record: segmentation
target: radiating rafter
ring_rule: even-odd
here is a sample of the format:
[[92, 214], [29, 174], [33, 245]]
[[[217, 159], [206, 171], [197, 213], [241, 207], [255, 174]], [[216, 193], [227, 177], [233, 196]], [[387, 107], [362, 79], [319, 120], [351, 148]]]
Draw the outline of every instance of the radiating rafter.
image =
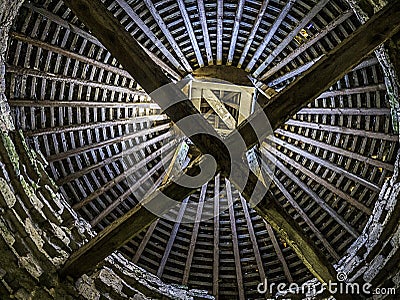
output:
[[283, 255], [281, 248], [280, 248], [274, 232], [271, 226], [271, 225], [264, 221], [267, 231], [279, 260], [281, 262], [284, 273], [289, 283], [293, 283], [293, 279], [291, 273], [289, 269], [286, 261]]
[[243, 276], [240, 258], [239, 245], [238, 237], [236, 229], [236, 220], [234, 210], [234, 205], [233, 201], [231, 185], [229, 180], [225, 179], [225, 184], [227, 196], [228, 206], [232, 236], [232, 244], [236, 270], [236, 276], [238, 292], [238, 296], [240, 300], [245, 300]]
[[102, 69], [128, 78], [133, 79], [130, 74], [126, 71], [120, 68], [104, 63], [93, 58], [88, 57], [65, 49], [42, 41], [37, 39], [34, 39], [25, 35], [15, 32], [11, 32], [10, 36], [15, 39], [22, 42], [27, 43], [36, 47], [56, 53], [68, 58], [76, 60]]
[[199, 67], [203, 67], [204, 63], [202, 55], [200, 51], [196, 37], [188, 14], [183, 0], [177, 0], [178, 5], [186, 28], [194, 50], [199, 66]]
[[353, 14], [350, 9], [342, 14], [330, 23], [323, 29], [306, 42], [301, 45], [293, 51], [287, 55], [286, 55], [284, 59], [275, 65], [270, 68], [259, 80], [264, 81], [281, 69], [290, 62], [306, 50], [308, 49], [316, 43], [326, 36], [339, 25], [345, 21]]
[[158, 218], [158, 220], [152, 223], [146, 231], [145, 235], [142, 240], [138, 248], [135, 253], [134, 257], [132, 258], [132, 262], [136, 264], [139, 261], [140, 257], [142, 254], [154, 231], [158, 224], [159, 220]]
[[336, 115], [357, 116], [390, 116], [390, 109], [388, 108], [332, 108], [324, 108], [314, 107], [312, 108], [304, 108], [300, 110], [297, 114], [312, 115]]
[[214, 178], [214, 204], [213, 233], [213, 294], [218, 300], [219, 282], [219, 240], [220, 236], [219, 232], [219, 228], [220, 202], [220, 175], [218, 172]]
[[288, 121], [287, 120], [286, 125], [312, 129], [326, 131], [332, 133], [338, 133], [342, 134], [366, 137], [379, 140], [392, 141], [398, 141], [398, 136], [393, 134], [387, 133], [377, 132], [368, 130], [356, 129], [351, 128], [332, 125], [314, 123], [312, 122], [300, 121], [292, 119]]
[[302, 74], [302, 73], [306, 71], [318, 61], [321, 57], [322, 56], [320, 56], [302, 65], [297, 68], [292, 70], [277, 78], [267, 83], [267, 84], [269, 87], [273, 87], [280, 84], [285, 81], [292, 78]]
[[[267, 139], [278, 145], [279, 145], [295, 153], [299, 154], [305, 158], [315, 162], [326, 168], [331, 170], [337, 174], [344, 176], [353, 181], [364, 186], [369, 189], [375, 192], [380, 193], [380, 187], [366, 179], [362, 178], [357, 175], [352, 173], [345, 169], [319, 157], [309, 152], [299, 148], [293, 145], [275, 137], [271, 136]], [[267, 147], [267, 144], [264, 145]]]
[[217, 0], [217, 65], [222, 65], [222, 58], [223, 38], [223, 18], [224, 18], [223, 14], [224, 6], [223, 1], [225, 0]]
[[247, 39], [245, 46], [242, 53], [238, 64], [238, 68], [241, 68], [245, 60], [251, 45], [253, 42], [258, 29], [263, 17], [264, 17], [269, 1], [270, 0], [263, 0], [259, 11], [254, 24], [253, 25], [251, 32], [248, 38]]
[[153, 17], [169, 42], [177, 55], [180, 61], [188, 72], [192, 72], [193, 70], [190, 65], [185, 56], [182, 52], [174, 37], [172, 35], [167, 26], [164, 22], [163, 19], [158, 12], [156, 8], [151, 0], [144, 0], [145, 3], [147, 7], [151, 13]]
[[88, 130], [86, 129], [102, 128], [112, 126], [123, 125], [135, 123], [146, 122], [152, 122], [165, 120], [165, 116], [161, 115], [151, 115], [153, 116], [139, 117], [123, 119], [118, 119], [110, 121], [97, 122], [82, 124], [76, 124], [74, 125], [70, 124], [63, 126], [54, 127], [46, 128], [41, 128], [25, 132], [28, 137], [34, 137], [52, 134], [56, 134], [75, 131]]
[[273, 50], [259, 67], [253, 72], [253, 76], [257, 78], [265, 69], [275, 58], [294, 38], [298, 33], [302, 29], [311, 21], [330, 0], [322, 0], [317, 2], [315, 6], [310, 10], [297, 26], [296, 28], [292, 30], [280, 44]]
[[232, 65], [232, 63], [236, 46], [239, 30], [241, 20], [244, 6], [245, 0], [239, 0], [238, 5], [237, 3], [237, 8], [235, 16], [234, 24], [232, 32], [232, 36], [228, 54], [227, 63], [225, 64], [229, 65]]
[[321, 94], [317, 99], [327, 98], [341, 96], [349, 96], [354, 94], [369, 93], [375, 93], [380, 91], [384, 91], [387, 89], [386, 88], [385, 84], [374, 84], [376, 85], [371, 85], [356, 87], [337, 90], [327, 91]]
[[260, 276], [262, 284], [263, 282], [264, 284], [266, 277], [266, 275], [263, 264], [262, 259], [258, 245], [257, 240], [254, 229], [249, 210], [247, 206], [248, 204], [242, 196], [240, 194], [240, 198], [243, 209], [244, 214], [246, 221], [247, 227], [252, 245], [253, 250], [256, 262], [258, 272]]
[[82, 85], [89, 87], [96, 88], [105, 89], [116, 92], [125, 93], [132, 95], [142, 96], [147, 95], [142, 91], [126, 87], [101, 82], [91, 81], [91, 80], [57, 74], [50, 73], [48, 72], [31, 69], [24, 68], [15, 66], [8, 66], [7, 71], [14, 74], [19, 75], [31, 76], [48, 80], [52, 80], [71, 84]]
[[249, 72], [251, 71], [261, 55], [264, 51], [266, 47], [269, 43], [282, 23], [288, 13], [291, 9], [295, 2], [295, 0], [288, 0], [286, 4], [283, 8], [279, 15], [275, 20], [274, 24], [269, 28], [268, 33], [252, 57], [252, 58], [245, 68], [246, 71]]
[[188, 198], [185, 198], [180, 206], [179, 211], [177, 215], [171, 232], [163, 255], [159, 266], [156, 275], [161, 278], [169, 256], [175, 241], [176, 236], [178, 232], [183, 217], [187, 206], [188, 201], [190, 197], [186, 197]]
[[183, 286], [188, 284], [189, 276], [195, 249], [196, 241], [197, 241], [198, 233], [200, 226], [201, 218], [203, 210], [207, 189], [208, 183], [205, 183], [202, 187], [201, 189], [199, 201], [197, 205], [197, 209], [195, 218], [190, 242], [184, 271], [183, 276], [182, 282]]
[[160, 50], [163, 54], [176, 68], [182, 72], [184, 72], [189, 71], [182, 68], [181, 64], [169, 51], [165, 46], [156, 36], [151, 30], [143, 21], [132, 8], [125, 0], [116, 0], [116, 1], [120, 6], [127, 14], [137, 25], [144, 33]]
[[315, 202], [335, 220], [355, 238], [359, 237], [359, 233], [341, 216], [333, 209], [313, 191], [285, 166], [278, 160], [276, 160], [272, 154], [268, 151], [266, 151], [266, 148], [262, 148], [261, 151], [264, 157], [270, 161], [274, 161], [277, 167], [296, 184], [310, 196]]
[[208, 60], [208, 64], [211, 65], [213, 64], [213, 59], [211, 46], [210, 39], [208, 31], [207, 18], [205, 10], [204, 1], [205, 0], [198, 0], [197, 2], [199, 14], [199, 20], [201, 24], [202, 28], [202, 32], [205, 45], [207, 60]]
[[26, 132], [27, 137], [35, 137], [52, 134], [56, 134], [77, 131], [81, 131], [91, 129], [95, 129], [108, 127], [113, 126], [126, 125], [136, 123], [153, 122], [166, 120], [165, 116], [161, 115], [153, 115], [149, 116], [141, 117], [118, 119], [114, 120], [79, 124], [74, 125], [70, 124], [62, 126], [51, 127], [47, 128], [40, 128]]
[[[91, 143], [80, 147], [78, 147], [63, 151], [62, 153], [58, 153], [51, 155], [46, 158], [48, 162], [52, 163], [53, 162], [62, 160], [70, 157], [76, 155], [82, 154], [88, 151], [99, 149], [103, 147], [108, 146], [125, 141], [130, 140], [137, 138], [146, 136], [150, 134], [156, 133], [160, 131], [167, 130], [171, 127], [171, 123], [165, 124], [152, 127], [133, 132], [120, 136], [108, 139], [103, 141]], [[167, 135], [170, 136], [170, 134]]]

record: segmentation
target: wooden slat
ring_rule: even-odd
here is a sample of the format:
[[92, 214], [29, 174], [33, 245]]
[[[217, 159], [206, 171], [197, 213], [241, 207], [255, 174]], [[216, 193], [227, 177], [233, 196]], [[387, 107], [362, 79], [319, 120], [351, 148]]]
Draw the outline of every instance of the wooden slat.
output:
[[236, 220], [234, 212], [233, 201], [231, 186], [229, 180], [225, 179], [225, 183], [228, 203], [228, 208], [229, 212], [231, 229], [232, 235], [232, 242], [233, 252], [235, 260], [236, 275], [238, 292], [238, 296], [240, 300], [245, 300], [245, 297], [243, 281], [243, 277], [240, 258], [239, 245], [237, 233], [236, 228]]
[[194, 31], [188, 14], [183, 0], [177, 0], [178, 5], [186, 28], [194, 51], [200, 68], [204, 66], [204, 62], [200, 51]]
[[213, 64], [213, 58], [211, 46], [210, 39], [208, 31], [207, 18], [205, 10], [204, 1], [205, 0], [198, 0], [197, 2], [199, 13], [199, 20], [201, 24], [202, 28], [202, 32], [205, 45], [206, 52], [208, 64], [211, 65]]
[[136, 264], [140, 258], [141, 255], [146, 247], [147, 244], [153, 234], [154, 231], [159, 221], [159, 219], [151, 224], [147, 230], [145, 235], [140, 244], [132, 260], [132, 262]]
[[183, 285], [187, 285], [189, 278], [190, 271], [194, 254], [196, 243], [202, 215], [207, 189], [208, 183], [205, 183], [202, 187], [201, 189], [199, 201], [197, 207], [197, 209], [192, 232], [189, 248], [184, 270], [182, 282]]
[[231, 36], [231, 41], [226, 65], [232, 65], [233, 58], [236, 46], [239, 30], [241, 20], [244, 6], [245, 2], [245, 0], [239, 0], [237, 7], [234, 23], [234, 24]]
[[219, 239], [219, 222], [220, 208], [219, 210], [220, 204], [220, 175], [219, 173], [215, 176], [214, 183], [214, 215], [213, 222], [214, 226], [213, 235], [213, 294], [216, 298], [218, 300], [219, 296]]
[[167, 26], [164, 22], [163, 19], [158, 12], [154, 5], [152, 1], [148, 0], [144, 0], [145, 3], [150, 12], [165, 36], [177, 55], [179, 59], [179, 60], [184, 66], [187, 72], [192, 72], [193, 70], [190, 65], [185, 56], [182, 52], [174, 37], [172, 35]]
[[259, 11], [254, 24], [253, 25], [251, 32], [246, 42], [244, 49], [242, 53], [238, 64], [238, 68], [241, 68], [246, 58], [251, 45], [253, 42], [263, 17], [265, 14], [269, 1], [270, 0], [263, 0]]
[[163, 255], [159, 266], [156, 275], [161, 278], [170, 253], [175, 242], [175, 239], [177, 234], [184, 214], [187, 206], [188, 201], [190, 197], [186, 197], [183, 201], [181, 205], [171, 232]]

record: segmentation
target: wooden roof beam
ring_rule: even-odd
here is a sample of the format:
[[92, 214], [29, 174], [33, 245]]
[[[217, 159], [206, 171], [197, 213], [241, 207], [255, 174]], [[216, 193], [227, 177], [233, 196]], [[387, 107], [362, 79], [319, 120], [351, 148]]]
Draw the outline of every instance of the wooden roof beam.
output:
[[184, 270], [182, 282], [183, 285], [187, 285], [189, 280], [190, 271], [192, 264], [192, 260], [193, 260], [196, 243], [199, 231], [201, 219], [202, 214], [207, 190], [208, 183], [205, 183], [202, 187], [201, 189], [199, 201], [197, 204], [197, 208], [196, 215], [194, 221], [193, 229], [189, 246], [189, 248]]
[[198, 0], [197, 2], [199, 13], [199, 20], [201, 24], [203, 33], [203, 37], [205, 45], [207, 60], [209, 65], [213, 65], [213, 58], [210, 40], [208, 30], [207, 20], [204, 3], [204, 0]]
[[217, 65], [222, 65], [222, 60], [223, 40], [223, 17], [224, 19], [223, 11], [224, 5], [223, 0], [217, 0]]
[[234, 24], [232, 32], [232, 36], [227, 60], [227, 65], [232, 65], [232, 63], [236, 46], [241, 19], [243, 13], [243, 9], [245, 1], [246, 0], [240, 0], [237, 5], [237, 8], [235, 17]]
[[194, 51], [200, 68], [204, 66], [204, 62], [197, 41], [192, 25], [183, 0], [177, 0], [180, 11], [191, 42]]
[[240, 256], [239, 246], [238, 235], [236, 228], [236, 221], [234, 209], [234, 203], [232, 193], [231, 182], [227, 179], [225, 179], [225, 183], [227, 196], [229, 215], [232, 234], [231, 233], [232, 239], [232, 245], [235, 262], [236, 273], [236, 277], [238, 292], [238, 296], [239, 300], [245, 300], [244, 286], [242, 270]]

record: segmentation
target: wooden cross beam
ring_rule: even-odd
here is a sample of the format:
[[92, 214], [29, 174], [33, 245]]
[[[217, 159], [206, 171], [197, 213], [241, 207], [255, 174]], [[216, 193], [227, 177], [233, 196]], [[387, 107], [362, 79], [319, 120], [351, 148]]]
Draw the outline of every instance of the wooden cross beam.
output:
[[[395, 12], [399, 11], [400, 1], [393, 1], [341, 45], [316, 64], [301, 78], [288, 89], [276, 97], [260, 111], [250, 118], [257, 121], [264, 112], [269, 118], [273, 128], [276, 129], [296, 112], [323, 92], [376, 47], [399, 29], [400, 16]], [[91, 30], [147, 92], [150, 93], [162, 86], [170, 83], [168, 79], [131, 36], [107, 10], [100, 1], [84, 0], [66, 0], [65, 2], [73, 11]], [[113, 223], [92, 240], [77, 251], [69, 259], [61, 272], [65, 275], [79, 276], [95, 268], [97, 264], [158, 218], [158, 217], [139, 204], [124, 216]], [[333, 268], [322, 254], [310, 242], [296, 222], [288, 218], [275, 199], [265, 198], [256, 208], [260, 215], [271, 224], [274, 229], [278, 230], [293, 248], [299, 257], [316, 277], [322, 281], [335, 280], [335, 273]], [[161, 200], [163, 194], [178, 201], [182, 200], [195, 191], [172, 182], [167, 182], [142, 202], [149, 204], [158, 203], [159, 214], [171, 208]], [[161, 108], [169, 107], [165, 112], [176, 123], [184, 117], [199, 114], [190, 101], [182, 101], [172, 107], [161, 97], [156, 100]], [[224, 148], [207, 137], [200, 135], [192, 139], [202, 152], [212, 154], [220, 164], [221, 169], [226, 169]], [[245, 140], [248, 148], [258, 143], [259, 139], [248, 121], [244, 123], [237, 134], [231, 134], [231, 139], [237, 137]], [[248, 201], [258, 180], [256, 176], [250, 172], [249, 181], [241, 195]], [[206, 158], [198, 157], [186, 168], [185, 173], [193, 177], [200, 172], [199, 165]], [[210, 125], [204, 119], [195, 125], [202, 127], [203, 132], [212, 132]], [[174, 90], [167, 96], [182, 97], [180, 91]], [[261, 127], [265, 124], [257, 124]]]

